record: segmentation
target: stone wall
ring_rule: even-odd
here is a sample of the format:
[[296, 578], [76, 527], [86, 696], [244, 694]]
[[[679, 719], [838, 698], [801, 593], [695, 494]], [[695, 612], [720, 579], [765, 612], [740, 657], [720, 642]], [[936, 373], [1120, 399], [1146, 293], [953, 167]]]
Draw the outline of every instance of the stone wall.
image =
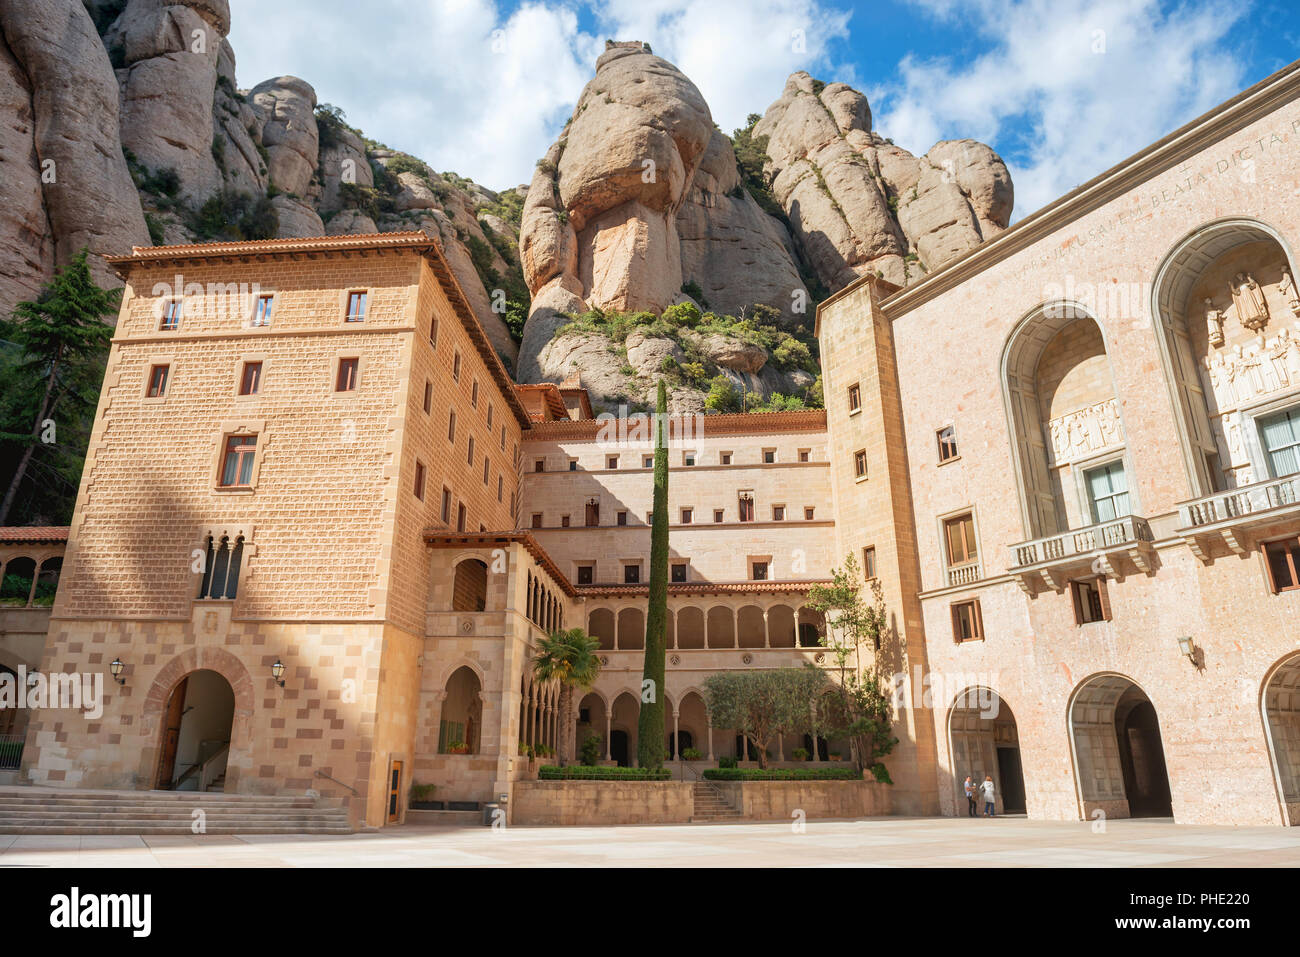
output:
[[802, 812], [804, 820], [871, 817], [892, 814], [892, 792], [890, 786], [870, 781], [714, 781], [732, 807], [740, 810], [745, 820], [794, 820], [797, 813]]
[[509, 820], [516, 826], [583, 826], [688, 823], [693, 813], [693, 786], [691, 782], [669, 781], [624, 782], [612, 781], [516, 781], [514, 787]]

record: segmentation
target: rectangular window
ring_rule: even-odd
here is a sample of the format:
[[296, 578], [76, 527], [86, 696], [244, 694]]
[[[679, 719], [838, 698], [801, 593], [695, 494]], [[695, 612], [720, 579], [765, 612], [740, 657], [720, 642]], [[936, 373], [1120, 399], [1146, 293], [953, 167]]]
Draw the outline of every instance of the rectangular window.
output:
[[643, 468], [654, 468], [654, 455], [643, 455]]
[[1268, 457], [1272, 477], [1276, 478], [1300, 472], [1300, 408], [1294, 408], [1260, 420], [1259, 424], [1262, 444]]
[[628, 523], [628, 513], [624, 510], [617, 511], [616, 524], [620, 526], [626, 526]]
[[367, 293], [363, 291], [353, 291], [348, 294], [347, 310], [345, 321], [350, 322], [364, 322], [366, 309]]
[[499, 503], [503, 501], [503, 475], [498, 473], [497, 492], [496, 496]]
[[426, 472], [424, 464], [417, 460], [415, 469], [414, 486], [413, 490], [416, 498], [420, 500], [424, 499]]
[[807, 449], [800, 449], [798, 452], [798, 461], [802, 463], [806, 463], [810, 461], [810, 454], [811, 450]]
[[750, 522], [754, 520], [754, 504], [752, 496], [747, 495], [743, 495], [738, 498], [739, 520], [742, 522]]
[[483, 461], [483, 468], [482, 479], [484, 485], [488, 485], [490, 477], [490, 461], [485, 454]]
[[182, 315], [182, 300], [170, 300], [164, 304], [162, 317], [160, 325], [160, 331], [175, 331], [179, 329]]
[[955, 430], [952, 426], [948, 426], [935, 433], [938, 446], [939, 462], [943, 463], [958, 458], [958, 453]]
[[423, 402], [423, 409], [426, 414], [431, 413], [432, 397], [432, 384], [426, 380], [424, 385]]
[[452, 493], [448, 488], [444, 487], [442, 491], [441, 508], [440, 516], [443, 523], [449, 523], [451, 515]]
[[472, 408], [477, 409], [478, 405], [479, 385], [477, 380], [474, 380], [472, 384], [471, 399], [471, 404]]
[[254, 395], [260, 392], [260, 381], [263, 365], [261, 361], [251, 361], [244, 363], [241, 375], [239, 390], [239, 395]]
[[454, 353], [453, 366], [453, 380], [459, 383], [461, 371], [461, 356], [458, 350]]
[[578, 469], [578, 461], [575, 459], [570, 459], [568, 463], [568, 470], [575, 473]]
[[645, 515], [645, 525], [653, 525], [653, 513], [648, 511]]
[[492, 403], [489, 403], [487, 409], [487, 427], [489, 431], [489, 435], [493, 426], [494, 416], [494, 407]]
[[754, 561], [751, 566], [751, 579], [757, 581], [768, 581], [769, 563], [765, 561]]
[[804, 508], [804, 519], [810, 521], [814, 520], [815, 507], [809, 506]]
[[865, 450], [859, 450], [854, 453], [854, 462], [855, 478], [866, 478], [867, 474], [867, 456]]
[[545, 470], [545, 459], [537, 459], [534, 463], [534, 473], [543, 473]]
[[593, 583], [594, 579], [594, 566], [590, 564], [585, 564], [577, 567], [577, 584], [584, 585], [589, 585]]
[[198, 599], [236, 599], [245, 541], [241, 534], [232, 539], [224, 534], [219, 539], [209, 534], [206, 540], [206, 561]]
[[460, 503], [457, 508], [457, 532], [464, 532], [467, 524], [467, 510], [464, 503]]
[[148, 381], [147, 398], [158, 398], [165, 396], [169, 373], [169, 364], [158, 364], [151, 367]]
[[533, 513], [531, 517], [531, 528], [538, 529], [542, 528], [543, 517], [543, 513]]
[[1270, 585], [1274, 593], [1293, 590], [1300, 588], [1300, 539], [1293, 538], [1285, 540], [1266, 543], [1263, 548], [1269, 575]]
[[439, 321], [436, 317], [432, 317], [430, 321], [429, 332], [429, 341], [432, 347], [436, 349], [438, 340]]
[[671, 582], [683, 583], [687, 581], [687, 565], [684, 563], [673, 563], [671, 566]]
[[448, 431], [448, 441], [454, 444], [455, 440], [456, 426], [456, 414], [454, 410], [449, 410]]
[[599, 526], [600, 522], [599, 517], [599, 503], [595, 499], [586, 503], [585, 510], [585, 525], [588, 527], [594, 527]]
[[714, 523], [724, 523], [724, 509], [715, 509], [713, 513], [713, 519]]
[[696, 463], [696, 453], [692, 452], [687, 452], [683, 454], [684, 467], [693, 467]]
[[1105, 579], [1101, 577], [1072, 581], [1070, 585], [1076, 621], [1078, 625], [1111, 619]]
[[782, 505], [773, 506], [773, 521], [785, 521], [785, 507]]
[[640, 564], [628, 564], [624, 566], [624, 584], [638, 584], [640, 581]]
[[467, 464], [472, 466], [474, 462], [475, 444], [474, 436], [470, 435], [468, 439], [467, 446]]
[[257, 440], [257, 435], [231, 435], [226, 438], [220, 484], [223, 488], [250, 488]]
[[857, 411], [861, 408], [861, 403], [860, 388], [859, 384], [854, 384], [848, 388], [848, 408], [850, 413]]
[[561, 517], [561, 527], [570, 527], [571, 522], [570, 515], [566, 514]]
[[359, 357], [340, 358], [336, 380], [336, 392], [342, 392], [355, 391], [357, 387], [359, 364]]
[[1108, 465], [1088, 470], [1084, 473], [1094, 522], [1098, 523], [1111, 521], [1117, 518], [1129, 515], [1129, 498], [1125, 470], [1122, 462], [1118, 461]]
[[982, 620], [978, 599], [955, 603], [951, 607], [952, 624], [954, 641], [958, 643], [967, 641], [983, 639]]
[[944, 529], [949, 567], [970, 564], [978, 560], [972, 513], [965, 514], [944, 521]]
[[618, 467], [618, 456], [607, 456], [607, 469], [612, 470], [616, 470]]
[[681, 508], [681, 524], [691, 524], [693, 519], [693, 508]]
[[273, 301], [272, 295], [259, 295], [256, 301], [253, 316], [251, 321], [251, 325], [257, 327], [270, 325]]
[[[504, 453], [506, 444], [506, 429], [504, 425], [502, 425], [500, 431], [500, 448]], [[516, 449], [516, 462], [518, 457]]]
[[862, 554], [863, 560], [863, 569], [864, 579], [868, 581], [875, 579], [877, 577], [876, 568], [876, 554], [874, 546], [868, 546], [863, 548]]
[[774, 464], [776, 461], [776, 449], [765, 449], [762, 453], [762, 460], [764, 464]]

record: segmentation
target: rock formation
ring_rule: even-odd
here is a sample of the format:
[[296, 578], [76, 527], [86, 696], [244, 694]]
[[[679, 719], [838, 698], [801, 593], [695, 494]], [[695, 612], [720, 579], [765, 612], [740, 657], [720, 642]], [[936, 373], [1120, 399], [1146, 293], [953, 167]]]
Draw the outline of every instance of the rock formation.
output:
[[645, 44], [608, 42], [562, 134], [536, 167], [519, 233], [522, 264], [533, 302], [521, 349], [520, 370], [526, 381], [555, 378], [555, 359], [541, 357], [567, 314], [587, 309], [657, 312], [685, 298], [683, 285], [699, 285], [709, 305], [736, 312], [757, 301], [791, 315], [803, 288], [779, 223], [764, 214], [742, 188], [729, 141], [714, 127], [710, 111], [695, 85], [671, 63], [653, 55]]
[[975, 247], [1007, 226], [1014, 198], [1010, 176], [1003, 161], [989, 147], [971, 140], [942, 141], [919, 159], [874, 132], [867, 98], [843, 83], [820, 84], [805, 72], [791, 75], [782, 94], [753, 128], [754, 137], [766, 137], [767, 165], [773, 194], [787, 214], [798, 245], [830, 292], [862, 275], [875, 272], [902, 286]]

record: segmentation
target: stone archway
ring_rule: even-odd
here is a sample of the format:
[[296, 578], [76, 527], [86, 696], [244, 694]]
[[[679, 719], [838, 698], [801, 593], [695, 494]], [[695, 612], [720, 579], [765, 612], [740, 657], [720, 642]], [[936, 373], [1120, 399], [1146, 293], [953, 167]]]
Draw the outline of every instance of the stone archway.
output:
[[161, 790], [224, 791], [235, 709], [235, 694], [229, 682], [218, 672], [208, 669], [198, 669], [183, 676], [170, 691], [162, 722], [158, 767], [153, 786]]
[[191, 649], [175, 657], [161, 669], [146, 693], [141, 710], [141, 736], [152, 743], [142, 751], [137, 776], [143, 789], [156, 786], [161, 766], [164, 725], [167, 718], [167, 708], [181, 680], [192, 673], [200, 671], [216, 672], [228, 685], [233, 695], [233, 709], [223, 790], [227, 793], [237, 793], [241, 776], [251, 757], [251, 722], [255, 707], [253, 680], [243, 662], [225, 649], [208, 647]]
[[[987, 775], [993, 778], [995, 790], [995, 813], [1026, 813], [1027, 804], [1016, 721], [1011, 709], [998, 693], [986, 687], [972, 687], [957, 696], [949, 712], [948, 727], [955, 799], [958, 816], [967, 814], [968, 804], [964, 791], [965, 778], [969, 775], [977, 788]], [[982, 812], [983, 800], [977, 795], [977, 813]]]
[[1281, 662], [1266, 680], [1263, 694], [1262, 707], [1267, 739], [1285, 822], [1292, 826], [1300, 826], [1300, 654], [1294, 654]]
[[1099, 810], [1109, 817], [1172, 817], [1172, 803], [1161, 735], [1154, 705], [1140, 687], [1126, 676], [1110, 673], [1091, 676], [1076, 689], [1069, 708], [1069, 724], [1081, 809], [1086, 820]]

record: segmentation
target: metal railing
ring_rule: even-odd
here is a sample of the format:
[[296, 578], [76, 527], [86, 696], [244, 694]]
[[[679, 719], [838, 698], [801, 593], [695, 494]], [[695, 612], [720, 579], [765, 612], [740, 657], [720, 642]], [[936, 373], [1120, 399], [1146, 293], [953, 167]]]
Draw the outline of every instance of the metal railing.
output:
[[1077, 556], [1082, 557], [1099, 551], [1137, 542], [1152, 542], [1153, 536], [1147, 519], [1136, 516], [1126, 516], [1076, 530], [1070, 530], [1019, 544], [1012, 547], [1016, 567], [1020, 567], [1067, 560]]
[[1291, 475], [1205, 496], [1179, 505], [1180, 527], [1186, 529], [1208, 526], [1288, 506], [1300, 505], [1300, 475]]
[[24, 747], [24, 735], [0, 735], [0, 771], [16, 770], [20, 768], [22, 755]]

